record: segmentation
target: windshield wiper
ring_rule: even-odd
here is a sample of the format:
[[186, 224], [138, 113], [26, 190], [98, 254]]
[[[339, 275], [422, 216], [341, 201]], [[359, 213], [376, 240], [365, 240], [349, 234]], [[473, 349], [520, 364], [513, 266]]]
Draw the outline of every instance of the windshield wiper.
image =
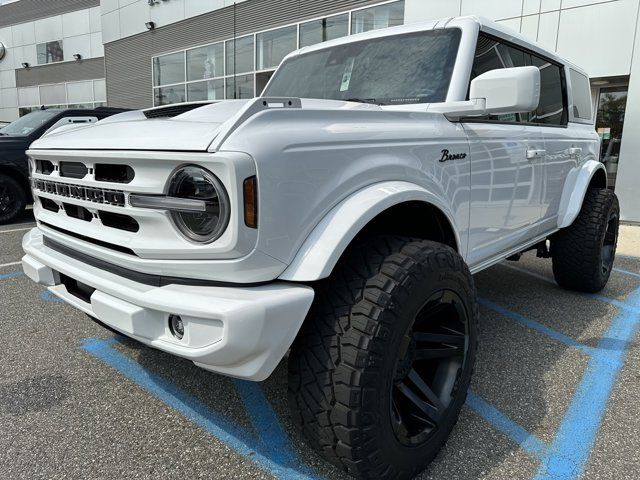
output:
[[384, 104], [380, 102], [374, 98], [349, 98], [344, 101], [352, 102], [363, 103], [379, 105], [383, 105]]

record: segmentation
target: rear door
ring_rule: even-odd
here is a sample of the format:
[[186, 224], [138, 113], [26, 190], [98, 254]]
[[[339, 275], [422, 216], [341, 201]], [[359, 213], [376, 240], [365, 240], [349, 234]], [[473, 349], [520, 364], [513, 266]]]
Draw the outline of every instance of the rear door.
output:
[[538, 108], [531, 116], [531, 121], [540, 125], [545, 150], [542, 189], [542, 221], [539, 228], [539, 235], [557, 229], [557, 219], [560, 201], [566, 178], [570, 170], [575, 167], [580, 156], [581, 146], [576, 143], [574, 136], [568, 127], [568, 106], [567, 85], [564, 66], [532, 53], [532, 63], [540, 69], [541, 89], [540, 100]]
[[[542, 193], [544, 161], [544, 144], [540, 126], [530, 123], [531, 111], [514, 114], [468, 119], [463, 122], [470, 144], [471, 168], [471, 197], [468, 263], [472, 266], [477, 266], [497, 255], [535, 238], [542, 214]], [[531, 65], [531, 58], [529, 54], [496, 38], [486, 36], [481, 33], [477, 45], [471, 79], [490, 70]]]

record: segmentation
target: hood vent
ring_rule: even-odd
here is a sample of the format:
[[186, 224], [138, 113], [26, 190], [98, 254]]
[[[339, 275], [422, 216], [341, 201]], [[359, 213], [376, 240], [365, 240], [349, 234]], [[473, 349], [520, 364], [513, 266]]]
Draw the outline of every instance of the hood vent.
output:
[[213, 102], [200, 102], [196, 103], [189, 103], [177, 104], [153, 108], [143, 111], [144, 115], [149, 119], [156, 118], [169, 118], [174, 117], [211, 103]]

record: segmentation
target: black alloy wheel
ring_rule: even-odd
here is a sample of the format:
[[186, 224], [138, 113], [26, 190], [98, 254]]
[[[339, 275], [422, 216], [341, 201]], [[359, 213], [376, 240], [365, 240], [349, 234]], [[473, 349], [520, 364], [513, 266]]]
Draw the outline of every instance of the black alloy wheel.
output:
[[407, 446], [416, 446], [428, 441], [431, 436], [437, 432], [443, 419], [450, 414], [451, 401], [455, 396], [459, 378], [464, 367], [469, 341], [468, 315], [458, 294], [450, 290], [444, 290], [434, 294], [424, 305], [417, 314], [409, 331], [404, 337], [401, 348], [398, 353], [396, 371], [392, 387], [391, 406], [394, 432], [401, 443]]

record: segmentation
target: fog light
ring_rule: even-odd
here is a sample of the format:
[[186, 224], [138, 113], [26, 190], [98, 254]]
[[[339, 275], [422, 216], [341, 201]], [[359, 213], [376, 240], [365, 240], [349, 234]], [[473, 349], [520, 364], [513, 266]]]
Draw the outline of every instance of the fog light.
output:
[[169, 317], [169, 327], [172, 334], [178, 339], [182, 339], [184, 335], [184, 325], [182, 320], [179, 315], [171, 314]]

